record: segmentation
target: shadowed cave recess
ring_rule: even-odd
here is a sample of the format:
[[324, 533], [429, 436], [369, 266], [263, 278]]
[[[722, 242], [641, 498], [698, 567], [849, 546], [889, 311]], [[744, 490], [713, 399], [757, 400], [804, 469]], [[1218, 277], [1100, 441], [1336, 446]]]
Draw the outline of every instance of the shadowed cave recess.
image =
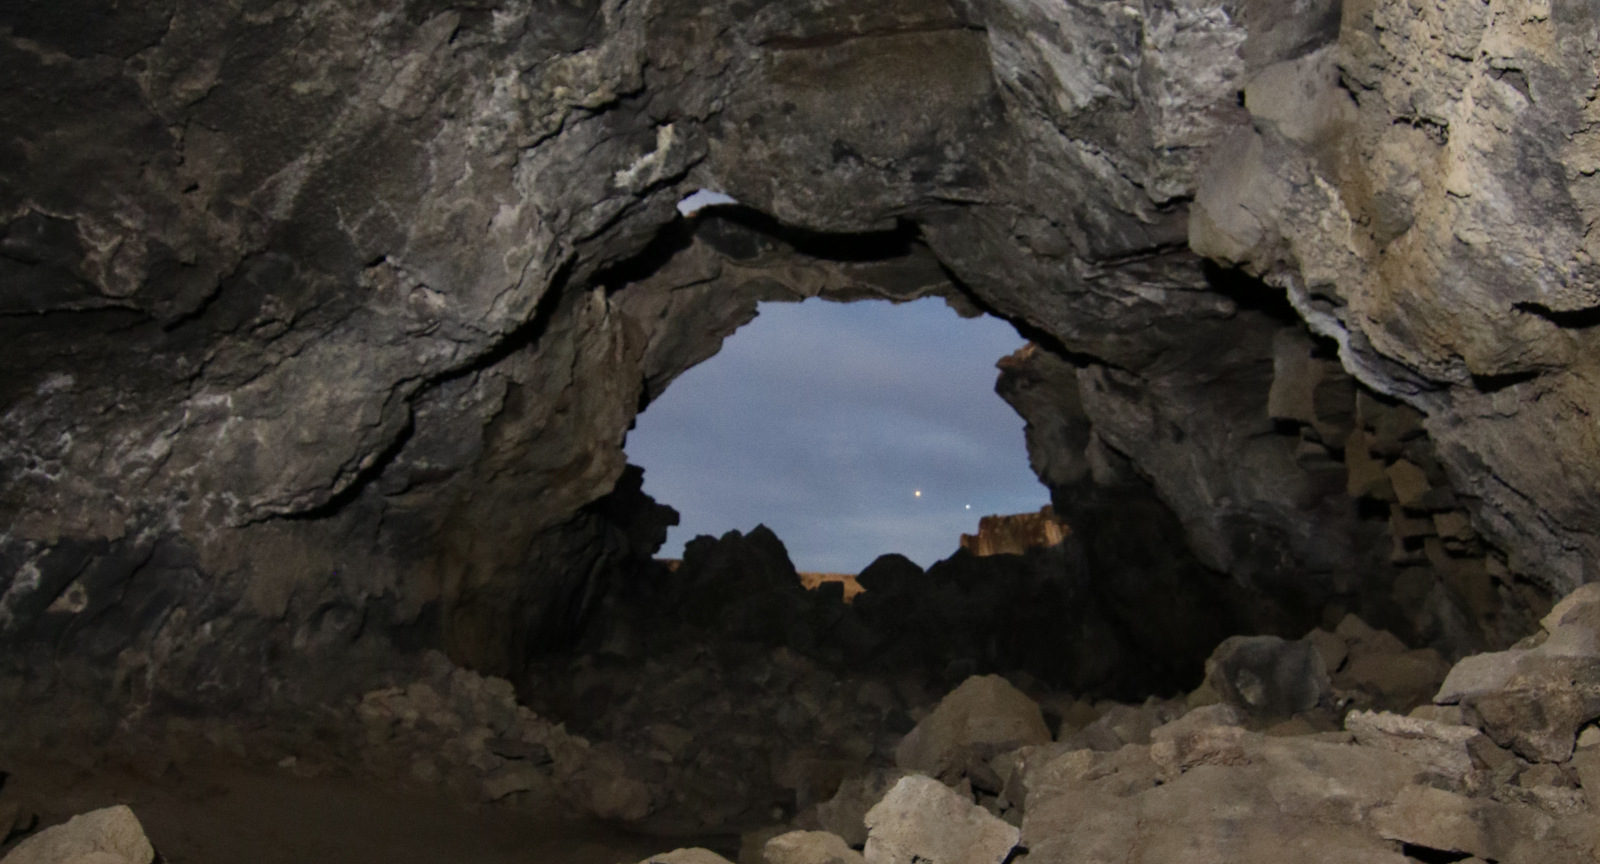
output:
[[[1418, 10], [1366, 3], [1155, 0], [1115, 5], [985, 0], [370, 2], [110, 4], [91, 1], [0, 9], [0, 232], [0, 844], [104, 800], [118, 776], [165, 860], [203, 860], [209, 848], [153, 790], [227, 782], [206, 772], [392, 787], [499, 814], [577, 814], [617, 839], [551, 859], [613, 861], [692, 840], [744, 864], [821, 864], [762, 843], [788, 829], [820, 830], [880, 861], [1160, 860], [1165, 823], [1199, 862], [1290, 842], [1311, 860], [1582, 860], [1600, 840], [1583, 781], [1600, 788], [1600, 749], [1579, 733], [1600, 715], [1600, 601], [1586, 593], [1600, 551], [1593, 405], [1600, 122], [1591, 79], [1600, 26], [1581, 4], [1453, 3]], [[850, 604], [836, 583], [805, 590], [779, 537], [764, 528], [693, 540], [675, 566], [655, 559], [676, 514], [647, 496], [623, 446], [637, 415], [769, 301], [933, 299], [1009, 322], [1029, 344], [998, 362], [997, 391], [1026, 422], [1026, 453], [1068, 535], [1061, 542], [987, 555], [964, 549], [925, 570], [892, 553], [866, 567]], [[867, 812], [902, 795], [953, 795], [981, 839], [1012, 833], [999, 852], [915, 852]], [[1307, 770], [1361, 802], [1325, 819], [1324, 799], [1253, 822], [1208, 823], [1197, 801], [1289, 788]], [[736, 201], [681, 215], [676, 204], [703, 188]], [[1437, 815], [1497, 826], [1461, 839]], [[1079, 832], [1078, 808], [1123, 815]]]

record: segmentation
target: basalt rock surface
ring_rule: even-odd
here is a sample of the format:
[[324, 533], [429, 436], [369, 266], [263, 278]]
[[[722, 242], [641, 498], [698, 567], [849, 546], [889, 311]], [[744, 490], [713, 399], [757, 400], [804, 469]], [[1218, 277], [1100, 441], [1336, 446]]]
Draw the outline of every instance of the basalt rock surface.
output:
[[[107, 705], [234, 709], [360, 693], [394, 653], [439, 646], [456, 662], [507, 676], [581, 638], [612, 587], [640, 576], [672, 515], [643, 495], [621, 449], [636, 413], [770, 299], [938, 296], [1012, 321], [1037, 347], [1005, 368], [1001, 388], [1029, 421], [1029, 451], [1063, 518], [1104, 553], [1091, 580], [1112, 621], [1147, 608], [1146, 627], [1191, 614], [1190, 595], [1214, 597], [1227, 632], [1300, 633], [1352, 613], [1451, 656], [1515, 641], [1555, 596], [1587, 580], [1598, 552], [1591, 329], [1600, 300], [1600, 105], [1593, 76], [1600, 20], [1586, 4], [1515, 0], [1426, 4], [1156, 0], [1116, 4], [1014, 0], [721, 0], [689, 6], [649, 0], [198, 2], [23, 2], [0, 10], [0, 430], [0, 645], [14, 671], [95, 694]], [[698, 187], [728, 192], [743, 206], [683, 220], [673, 204]], [[1176, 666], [1197, 663], [1217, 640], [1184, 628]]]

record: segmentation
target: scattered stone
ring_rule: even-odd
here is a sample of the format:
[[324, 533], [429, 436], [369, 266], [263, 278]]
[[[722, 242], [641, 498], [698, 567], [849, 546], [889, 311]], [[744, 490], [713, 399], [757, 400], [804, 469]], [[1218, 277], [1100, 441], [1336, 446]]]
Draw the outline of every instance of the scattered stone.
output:
[[[1292, 861], [1320, 864], [1404, 864], [1407, 860], [1389, 842], [1375, 836], [1364, 818], [1365, 809], [1385, 801], [1416, 769], [1405, 760], [1357, 746], [1329, 743], [1310, 738], [1275, 739], [1225, 724], [1218, 725], [1186, 718], [1156, 732], [1147, 756], [1134, 746], [1108, 755], [1083, 751], [1062, 756], [1032, 777], [1021, 839], [1030, 864], [1080, 864], [1084, 862], [1222, 864]], [[1163, 764], [1157, 784], [1156, 760]], [[1230, 718], [1212, 715], [1211, 722]]]
[[1409, 649], [1403, 642], [1388, 631], [1374, 628], [1354, 614], [1346, 614], [1334, 630], [1335, 634], [1345, 640], [1351, 655], [1366, 655], [1370, 654], [1389, 655], [1401, 653]]
[[1334, 686], [1341, 691], [1359, 690], [1372, 706], [1387, 710], [1404, 710], [1429, 701], [1449, 672], [1450, 666], [1434, 649], [1416, 649], [1393, 653], [1380, 653], [1368, 651], [1354, 653], [1343, 669], [1333, 677]]
[[1600, 716], [1600, 628], [1600, 585], [1586, 585], [1559, 603], [1543, 620], [1546, 638], [1530, 646], [1468, 657], [1453, 666], [1433, 700], [1439, 704], [1463, 706], [1476, 714], [1481, 728], [1496, 741], [1532, 761], [1563, 762], [1572, 756], [1579, 730]]
[[118, 805], [75, 816], [63, 824], [51, 827], [23, 840], [1, 860], [0, 864], [149, 864], [155, 859], [155, 853], [135, 815], [128, 806]]
[[1348, 658], [1349, 650], [1344, 639], [1335, 633], [1317, 627], [1302, 639], [1311, 644], [1321, 657], [1325, 669], [1331, 674], [1336, 673]]
[[1484, 783], [1484, 766], [1473, 754], [1486, 746], [1492, 746], [1478, 729], [1461, 725], [1450, 725], [1429, 720], [1383, 712], [1353, 711], [1346, 716], [1345, 725], [1360, 745], [1389, 750], [1418, 763], [1432, 776], [1448, 783], [1451, 788], [1469, 792], [1477, 791]]
[[642, 860], [636, 864], [733, 864], [719, 855], [704, 848], [695, 847], [679, 849], [658, 855], [654, 855]]
[[1150, 743], [1151, 731], [1181, 715], [1187, 706], [1183, 703], [1162, 701], [1152, 699], [1141, 705], [1116, 705], [1107, 710], [1096, 720], [1066, 739], [1067, 743], [1096, 750], [1111, 751], [1129, 744], [1145, 745]]
[[1580, 746], [1573, 755], [1570, 764], [1577, 776], [1591, 809], [1600, 814], [1600, 746]]
[[1530, 805], [1462, 795], [1429, 786], [1409, 786], [1400, 791], [1393, 804], [1374, 811], [1373, 823], [1382, 837], [1447, 854], [1470, 855], [1493, 861], [1536, 861], [1542, 864], [1593, 864], [1593, 827], [1560, 822]]
[[1332, 701], [1331, 684], [1320, 654], [1311, 643], [1300, 641], [1291, 642], [1275, 636], [1239, 636], [1227, 639], [1217, 647], [1206, 663], [1206, 679], [1225, 703], [1238, 708], [1255, 723], [1264, 725], [1310, 711]]
[[865, 819], [867, 813], [896, 784], [908, 774], [900, 768], [871, 770], [845, 780], [832, 798], [816, 806], [815, 815], [821, 828], [841, 837], [852, 847], [862, 846], [867, 838]]
[[1469, 725], [1464, 711], [1457, 705], [1441, 705], [1426, 704], [1417, 706], [1409, 712], [1408, 716], [1450, 725]]
[[1226, 705], [1215, 705], [1196, 710], [1153, 731], [1149, 757], [1159, 768], [1164, 779], [1169, 780], [1199, 765], [1241, 765], [1248, 761], [1245, 744], [1254, 735], [1242, 727], [1244, 718], [1236, 708]]
[[1404, 459], [1400, 459], [1387, 467], [1386, 471], [1401, 507], [1420, 509], [1423, 505], [1423, 500], [1430, 488], [1426, 475], [1420, 467]]
[[531, 763], [518, 761], [511, 763], [484, 780], [484, 800], [497, 801], [516, 793], [527, 792], [543, 793], [551, 790], [552, 784], [547, 771], [543, 770]]
[[944, 784], [926, 776], [909, 776], [900, 780], [866, 816], [868, 836], [863, 855], [867, 864], [912, 864], [920, 861], [941, 864], [1001, 864], [1016, 845], [1020, 831], [958, 795]]
[[763, 852], [765, 864], [863, 864], [863, 855], [854, 850], [839, 836], [825, 831], [795, 831], [777, 836], [766, 843]]
[[1370, 498], [1382, 501], [1394, 501], [1395, 494], [1382, 461], [1370, 453], [1371, 439], [1363, 429], [1357, 428], [1347, 436], [1345, 446], [1347, 473], [1347, 491], [1353, 498]]
[[957, 775], [982, 767], [996, 754], [1022, 746], [1049, 742], [1051, 737], [1038, 704], [999, 675], [972, 676], [943, 699], [931, 714], [916, 725], [895, 751], [895, 764], [902, 768], [953, 781]]
[[611, 747], [604, 746], [590, 749], [588, 757], [574, 761], [558, 772], [559, 790], [562, 795], [585, 811], [602, 819], [621, 821], [638, 821], [651, 812], [653, 805], [650, 788], [641, 781], [629, 776], [625, 762]]

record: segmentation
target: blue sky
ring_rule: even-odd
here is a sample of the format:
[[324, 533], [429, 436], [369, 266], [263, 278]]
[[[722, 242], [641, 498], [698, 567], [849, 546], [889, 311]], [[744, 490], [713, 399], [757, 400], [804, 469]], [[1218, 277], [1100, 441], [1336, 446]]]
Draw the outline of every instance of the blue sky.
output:
[[1025, 341], [1006, 323], [994, 318], [963, 319], [937, 298], [903, 304], [869, 301], [842, 304], [820, 301], [762, 304], [758, 317], [727, 340], [719, 354], [679, 377], [641, 416], [626, 445], [630, 461], [645, 468], [645, 491], [683, 516], [660, 555], [678, 558], [687, 539], [765, 524], [777, 532], [800, 570], [857, 572], [883, 552], [901, 552], [924, 567], [955, 552], [962, 532], [973, 532], [981, 514], [1036, 511], [1049, 497], [1028, 467], [1021, 420], [993, 391], [997, 361]]

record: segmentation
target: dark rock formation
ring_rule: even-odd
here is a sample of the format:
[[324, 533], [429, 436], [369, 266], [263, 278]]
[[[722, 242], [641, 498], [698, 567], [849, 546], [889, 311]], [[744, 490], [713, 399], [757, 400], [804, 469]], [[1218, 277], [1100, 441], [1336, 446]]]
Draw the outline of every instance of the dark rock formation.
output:
[[[1001, 389], [1028, 419], [1030, 455], [1096, 567], [1032, 585], [1081, 598], [1084, 624], [1177, 670], [1234, 630], [1301, 632], [1350, 612], [1451, 653], [1513, 641], [1556, 594], [1584, 582], [1599, 551], [1589, 331], [1597, 304], [1596, 18], [1584, 4], [1301, 4], [1156, 0], [1114, 5], [983, 0], [624, 2], [399, 2], [52, 4], [23, 0], [0, 11], [0, 434], [0, 646], [15, 667], [135, 706], [157, 699], [224, 709], [319, 697], [365, 679], [398, 650], [435, 646], [479, 670], [516, 673], [533, 654], [572, 644], [609, 587], [639, 577], [665, 514], [640, 496], [621, 449], [636, 412], [770, 298], [939, 295], [1010, 320], [1039, 347], [1009, 363]], [[680, 220], [673, 204], [698, 187], [727, 191], [745, 208]], [[1149, 597], [1206, 598], [1220, 632], [1179, 624], [1181, 601], [1146, 608]]]

